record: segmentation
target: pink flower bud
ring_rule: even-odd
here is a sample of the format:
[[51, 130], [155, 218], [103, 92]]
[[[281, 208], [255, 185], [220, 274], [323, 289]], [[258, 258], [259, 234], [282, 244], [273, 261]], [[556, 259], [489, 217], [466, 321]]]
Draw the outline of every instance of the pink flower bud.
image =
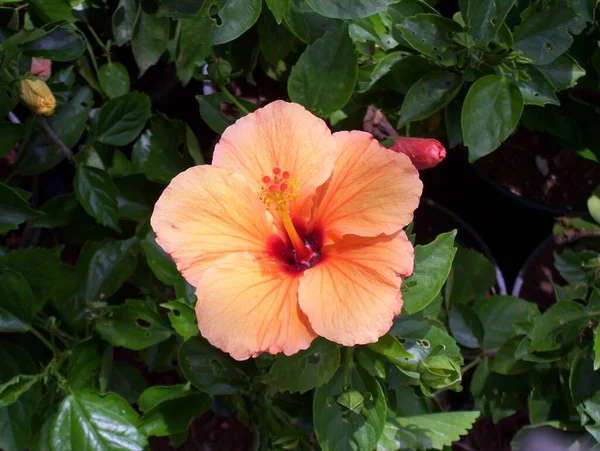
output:
[[434, 139], [420, 138], [410, 138], [402, 137], [397, 139], [395, 143], [389, 149], [407, 155], [415, 167], [419, 170], [433, 168], [443, 160], [446, 156], [446, 151], [443, 145], [438, 141]]

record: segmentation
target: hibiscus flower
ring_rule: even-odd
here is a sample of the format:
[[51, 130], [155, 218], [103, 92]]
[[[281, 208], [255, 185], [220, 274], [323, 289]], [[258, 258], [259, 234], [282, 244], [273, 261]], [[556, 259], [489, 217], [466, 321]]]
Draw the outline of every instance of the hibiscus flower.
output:
[[403, 229], [411, 221], [422, 191], [418, 173], [407, 156], [382, 147], [370, 134], [358, 131], [331, 133], [325, 123], [297, 104], [276, 101], [242, 118], [225, 130], [215, 149], [212, 165], [192, 167], [174, 178], [156, 203], [151, 222], [159, 245], [171, 255], [184, 278], [196, 288], [197, 303], [195, 308], [200, 332], [209, 342], [240, 361], [264, 352], [290, 355], [308, 348], [316, 335], [346, 346], [375, 342], [390, 329], [394, 317], [400, 313], [402, 305], [400, 288], [403, 278], [413, 273], [414, 250]]

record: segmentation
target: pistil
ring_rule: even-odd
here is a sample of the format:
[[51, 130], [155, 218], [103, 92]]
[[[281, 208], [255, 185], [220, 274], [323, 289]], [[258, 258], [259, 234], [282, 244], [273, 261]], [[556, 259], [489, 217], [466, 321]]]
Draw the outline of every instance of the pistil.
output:
[[297, 232], [294, 226], [293, 222], [289, 213], [287, 210], [280, 210], [281, 217], [284, 227], [293, 246], [296, 253], [296, 261], [299, 263], [309, 263], [312, 257], [313, 252], [310, 248], [306, 246], [306, 245]]

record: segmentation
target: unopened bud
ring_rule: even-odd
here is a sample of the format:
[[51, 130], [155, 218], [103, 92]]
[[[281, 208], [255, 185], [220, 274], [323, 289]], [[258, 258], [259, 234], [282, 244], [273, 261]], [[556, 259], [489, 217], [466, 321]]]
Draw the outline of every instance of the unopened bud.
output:
[[218, 84], [224, 84], [229, 82], [230, 77], [232, 73], [232, 68], [231, 64], [227, 61], [222, 59], [216, 59], [213, 63], [209, 64], [208, 69], [208, 74], [211, 80]]
[[415, 167], [419, 170], [433, 168], [443, 160], [446, 156], [446, 151], [443, 145], [438, 141], [434, 139], [422, 138], [398, 138], [394, 144], [389, 149], [407, 155]]
[[42, 79], [23, 79], [21, 82], [21, 87], [20, 98], [32, 112], [46, 116], [52, 115], [56, 106], [56, 100], [47, 84]]

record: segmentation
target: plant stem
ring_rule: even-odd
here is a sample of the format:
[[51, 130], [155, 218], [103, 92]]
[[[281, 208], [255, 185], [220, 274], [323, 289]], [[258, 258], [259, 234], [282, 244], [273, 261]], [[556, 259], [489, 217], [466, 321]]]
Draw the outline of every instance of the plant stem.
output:
[[472, 361], [468, 364], [463, 367], [461, 371], [461, 375], [462, 373], [463, 375], [471, 369], [480, 363], [481, 359], [481, 355], [479, 356], [478, 356]]
[[50, 350], [51, 350], [54, 355], [58, 355], [58, 351], [55, 346], [50, 343], [38, 330], [33, 327], [29, 330]]
[[109, 52], [109, 48], [100, 38], [92, 27], [88, 24], [87, 23], [87, 27], [90, 32], [90, 33], [94, 38], [98, 44], [104, 51], [107, 55]]
[[50, 126], [47, 120], [43, 117], [39, 115], [35, 115], [36, 120], [40, 125], [46, 134], [54, 144], [56, 144], [69, 160], [72, 163], [76, 166], [79, 166], [78, 162], [75, 159], [71, 151], [53, 131]]
[[353, 359], [354, 347], [345, 347], [345, 355], [343, 373], [343, 385], [346, 386], [350, 384], [350, 372], [352, 367]]
[[219, 84], [219, 88], [225, 95], [239, 110], [241, 112], [246, 115], [251, 113], [250, 112], [250, 111], [242, 105], [238, 99], [226, 88], [224, 84]]

